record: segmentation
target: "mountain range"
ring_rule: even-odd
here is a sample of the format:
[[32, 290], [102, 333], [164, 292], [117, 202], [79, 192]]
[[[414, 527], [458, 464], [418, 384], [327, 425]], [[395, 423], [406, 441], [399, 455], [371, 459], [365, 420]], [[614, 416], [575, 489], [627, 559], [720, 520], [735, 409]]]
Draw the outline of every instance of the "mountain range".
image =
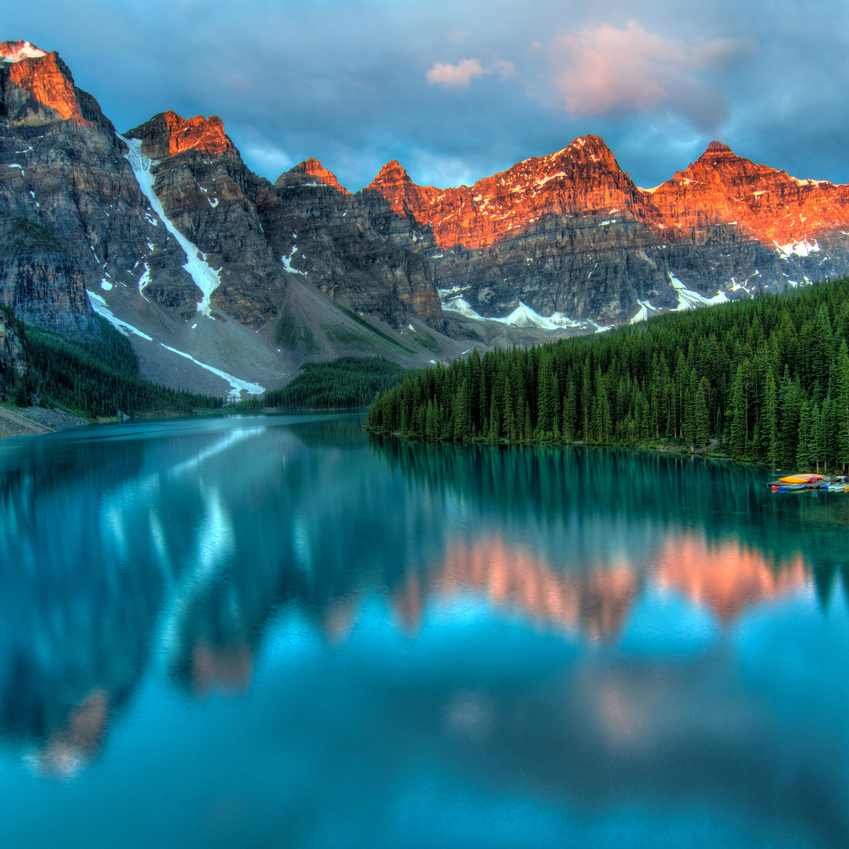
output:
[[96, 312], [129, 334], [146, 375], [160, 384], [214, 394], [256, 393], [285, 384], [303, 361], [345, 354], [383, 354], [408, 367], [449, 360], [477, 346], [524, 344], [558, 335], [599, 331], [666, 311], [719, 302], [849, 273], [849, 186], [804, 179], [749, 161], [714, 141], [699, 159], [656, 188], [638, 188], [599, 136], [580, 137], [560, 151], [524, 161], [470, 186], [439, 188], [416, 185], [398, 162], [387, 163], [366, 188], [352, 194], [316, 159], [307, 159], [271, 182], [249, 170], [219, 118], [162, 113], [131, 129], [119, 133], [92, 96], [78, 88], [60, 56], [19, 40], [0, 45], [0, 298], [21, 320], [72, 336], [97, 333]]

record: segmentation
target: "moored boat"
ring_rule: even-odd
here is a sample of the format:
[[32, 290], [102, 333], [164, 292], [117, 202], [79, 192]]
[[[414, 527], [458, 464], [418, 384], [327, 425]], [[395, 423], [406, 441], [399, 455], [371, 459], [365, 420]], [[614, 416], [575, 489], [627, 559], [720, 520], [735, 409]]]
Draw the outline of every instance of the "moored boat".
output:
[[823, 479], [823, 475], [811, 473], [805, 473], [792, 475], [779, 479], [780, 483], [793, 485], [798, 484], [810, 484], [815, 483]]

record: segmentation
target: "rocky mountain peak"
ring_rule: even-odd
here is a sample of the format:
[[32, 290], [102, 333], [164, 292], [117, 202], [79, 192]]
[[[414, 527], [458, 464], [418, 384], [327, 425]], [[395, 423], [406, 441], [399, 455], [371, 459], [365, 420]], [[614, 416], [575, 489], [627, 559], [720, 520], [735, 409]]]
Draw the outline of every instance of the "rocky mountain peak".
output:
[[560, 154], [570, 154], [573, 158], [585, 157], [593, 161], [601, 160], [609, 163], [615, 163], [615, 159], [613, 154], [602, 137], [595, 135], [587, 135], [578, 137], [566, 148]]
[[475, 188], [486, 185], [492, 179], [504, 184], [524, 185], [535, 192], [545, 186], [549, 190], [559, 189], [566, 184], [587, 188], [609, 181], [619, 182], [625, 177], [612, 152], [600, 136], [588, 135], [576, 139], [564, 149], [541, 157], [534, 157], [518, 163], [503, 173], [476, 183]]
[[703, 156], [704, 157], [727, 155], [736, 156], [730, 147], [716, 140], [710, 141], [710, 143]]
[[849, 222], [849, 193], [845, 187], [813, 180], [798, 180], [779, 170], [752, 161], [738, 155], [726, 145], [713, 141], [698, 160], [653, 191], [652, 200], [660, 211], [663, 224], [683, 232], [707, 226], [720, 225], [737, 227], [767, 245], [792, 246], [817, 238], [818, 234]]
[[8, 41], [0, 42], [0, 61], [10, 64], [19, 62], [25, 59], [32, 58], [38, 58], [47, 55], [47, 52], [36, 47], [27, 41], [19, 40], [17, 41]]
[[365, 188], [379, 191], [384, 187], [398, 186], [402, 184], [412, 185], [412, 181], [405, 169], [401, 166], [397, 160], [392, 160], [383, 166], [370, 184]]
[[143, 124], [129, 131], [127, 136], [143, 140], [143, 152], [151, 158], [161, 160], [191, 150], [214, 157], [223, 156], [236, 159], [240, 158], [238, 150], [226, 134], [222, 120], [217, 116], [213, 115], [208, 118], [199, 115], [187, 120], [170, 110], [158, 114]]
[[527, 159], [502, 172], [478, 181], [474, 185], [443, 189], [417, 186], [396, 161], [387, 163], [368, 188], [381, 193], [397, 214], [411, 216], [419, 223], [432, 225], [437, 244], [443, 248], [459, 245], [474, 250], [493, 245], [525, 229], [529, 223], [549, 214], [591, 217], [616, 213], [634, 216], [639, 192], [629, 178], [621, 169], [602, 138], [590, 135], [578, 138], [564, 149], [543, 157]]
[[324, 167], [320, 161], [314, 158], [309, 158], [280, 175], [275, 185], [279, 187], [284, 186], [307, 186], [324, 185], [332, 187], [344, 194], [351, 194], [338, 181], [335, 175], [329, 170]]
[[0, 85], [6, 120], [13, 125], [39, 126], [67, 120], [84, 121], [82, 105], [70, 71], [56, 52], [46, 53], [34, 47], [28, 42], [3, 42], [0, 46], [3, 60], [0, 64]]
[[738, 155], [729, 146], [713, 140], [703, 154], [685, 169], [674, 176], [673, 180], [680, 182], [690, 180], [739, 185], [742, 179], [744, 183], [770, 181], [781, 173], [767, 166], [757, 164], [746, 158]]

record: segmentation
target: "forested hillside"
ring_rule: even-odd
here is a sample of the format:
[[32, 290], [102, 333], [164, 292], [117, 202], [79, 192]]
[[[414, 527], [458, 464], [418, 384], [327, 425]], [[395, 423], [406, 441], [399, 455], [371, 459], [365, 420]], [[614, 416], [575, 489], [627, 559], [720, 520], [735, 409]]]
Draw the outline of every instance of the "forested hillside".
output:
[[683, 313], [669, 314], [601, 335], [580, 337], [523, 350], [474, 352], [466, 359], [409, 375], [400, 385], [383, 393], [370, 409], [365, 427], [373, 432], [437, 441], [505, 443], [583, 443], [595, 445], [655, 445], [663, 441], [694, 450], [718, 438], [729, 457], [767, 462], [782, 468], [832, 468], [849, 463], [849, 280], [842, 279], [779, 295], [768, 295]]
[[267, 408], [325, 410], [338, 410], [364, 407], [374, 400], [379, 392], [398, 383], [404, 373], [404, 368], [382, 357], [342, 357], [329, 361], [320, 361], [303, 364], [294, 379], [283, 388], [266, 392], [263, 396], [238, 403], [234, 408], [238, 410], [253, 410]]
[[223, 406], [223, 398], [199, 395], [155, 385], [143, 377], [136, 355], [127, 338], [98, 316], [91, 319], [99, 333], [83, 340], [23, 324], [6, 307], [0, 306], [0, 322], [5, 334], [14, 337], [18, 346], [13, 367], [11, 357], [4, 358], [0, 349], [0, 399], [10, 396], [18, 406], [25, 407], [35, 403], [45, 406], [57, 406], [86, 418], [107, 418], [116, 416], [119, 411], [127, 415], [190, 413], [196, 408], [214, 408]]

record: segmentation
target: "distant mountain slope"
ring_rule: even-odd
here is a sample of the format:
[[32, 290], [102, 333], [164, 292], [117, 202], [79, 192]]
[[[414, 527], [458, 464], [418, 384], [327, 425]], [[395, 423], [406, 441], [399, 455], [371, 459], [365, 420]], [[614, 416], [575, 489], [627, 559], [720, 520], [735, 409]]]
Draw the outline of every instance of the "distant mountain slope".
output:
[[557, 152], [529, 159], [472, 185], [441, 189], [415, 184], [397, 161], [386, 165], [367, 188], [351, 194], [319, 160], [309, 158], [271, 182], [250, 172], [220, 119], [163, 112], [120, 135], [92, 96], [80, 90], [60, 56], [22, 41], [0, 42], [0, 214], [0, 298], [26, 320], [73, 336], [92, 332], [95, 311], [129, 335], [147, 375], [160, 382], [201, 392], [238, 395], [283, 386], [304, 361], [353, 354], [383, 354], [408, 367], [451, 359], [475, 345], [508, 347], [557, 335], [594, 332], [670, 310], [683, 309], [849, 273], [849, 187], [796, 178], [742, 158], [715, 141], [701, 158], [654, 190], [637, 187], [599, 136], [583, 136]]
[[430, 255], [445, 307], [490, 318], [529, 315], [541, 326], [583, 319], [616, 325], [662, 311], [768, 289], [775, 290], [847, 272], [849, 262], [849, 187], [795, 178], [735, 155], [728, 147], [714, 141], [699, 160], [656, 189], [642, 190], [623, 172], [601, 137], [583, 136], [556, 153], [518, 163], [506, 171], [468, 186], [444, 189], [416, 185], [396, 161], [384, 167], [368, 188], [387, 200], [395, 213], [426, 228], [433, 241], [422, 240], [418, 247]]
[[[0, 297], [20, 315], [45, 327], [86, 334], [94, 310], [130, 335], [147, 374], [158, 381], [207, 393], [255, 391], [284, 384], [304, 359], [374, 351], [376, 336], [333, 307], [329, 298], [390, 323], [386, 332], [423, 333], [407, 346], [398, 337], [385, 353], [413, 366], [425, 363], [437, 353], [450, 357], [461, 349], [458, 342], [432, 340], [418, 319], [441, 329], [441, 309], [426, 259], [382, 238], [311, 214], [309, 196], [318, 179], [336, 179], [309, 172], [299, 195], [256, 176], [245, 165], [217, 116], [186, 119], [167, 111], [120, 136], [92, 97], [79, 89], [61, 58], [24, 42], [2, 42], [0, 48], [0, 211], [40, 228], [45, 255], [26, 258], [6, 241], [0, 249]], [[290, 262], [297, 233], [303, 233], [301, 244], [324, 244], [323, 261], [307, 274]], [[298, 199], [307, 201], [304, 215], [298, 208]], [[293, 345], [292, 327], [299, 328]]]

